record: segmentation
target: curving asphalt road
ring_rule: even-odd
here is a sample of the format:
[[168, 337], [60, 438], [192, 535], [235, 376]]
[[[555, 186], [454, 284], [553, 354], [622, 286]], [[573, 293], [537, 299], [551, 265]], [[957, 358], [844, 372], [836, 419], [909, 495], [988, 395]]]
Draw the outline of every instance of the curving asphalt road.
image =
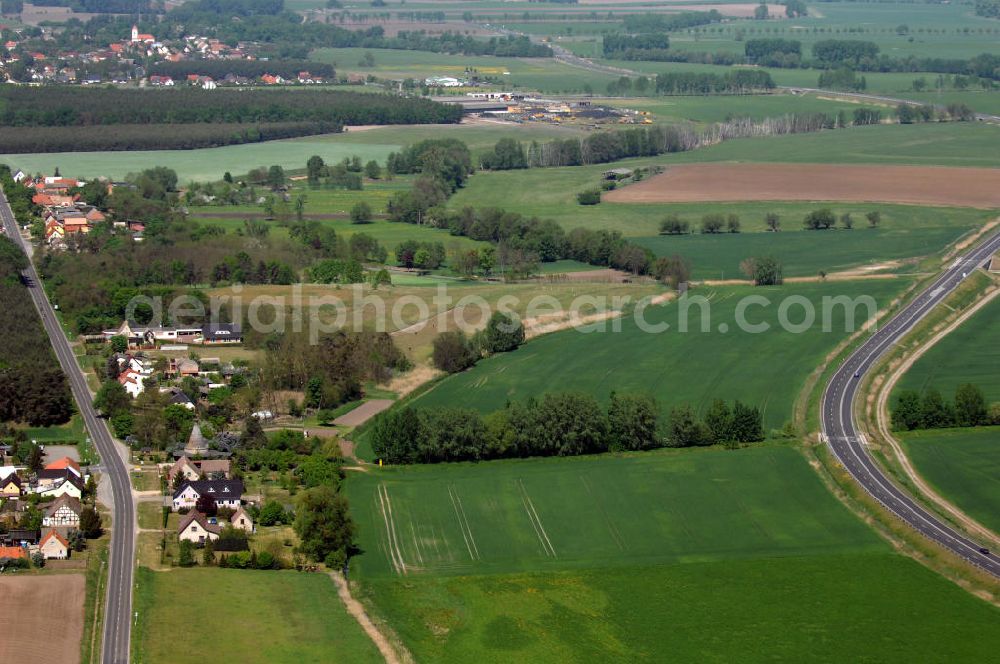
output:
[[1000, 557], [995, 551], [984, 555], [980, 550], [981, 544], [974, 542], [933, 515], [887, 477], [868, 453], [864, 439], [857, 430], [854, 417], [854, 407], [863, 377], [875, 363], [970, 274], [1000, 249], [1000, 233], [996, 233], [953, 262], [940, 277], [848, 357], [833, 376], [824, 393], [821, 405], [822, 430], [826, 441], [840, 462], [863, 488], [887, 509], [921, 534], [974, 565], [1000, 578]]
[[[102, 664], [128, 664], [130, 657], [131, 593], [133, 582], [135, 515], [128, 470], [110, 434], [105, 421], [97, 417], [86, 380], [78, 365], [74, 354], [56, 318], [33, 265], [29, 261], [29, 266], [22, 274], [60, 364], [69, 381], [72, 392], [87, 429], [99, 452], [104, 470], [112, 485], [114, 523], [112, 528], [107, 580], [107, 592], [104, 619]], [[6, 198], [0, 192], [0, 217], [7, 235], [24, 249], [24, 243]]]

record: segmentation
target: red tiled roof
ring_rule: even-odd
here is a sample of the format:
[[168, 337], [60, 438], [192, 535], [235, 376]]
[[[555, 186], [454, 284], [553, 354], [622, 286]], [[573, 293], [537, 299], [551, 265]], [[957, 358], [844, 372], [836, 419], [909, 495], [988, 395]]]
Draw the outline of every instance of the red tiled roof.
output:
[[61, 536], [58, 532], [54, 530], [50, 530], [41, 540], [39, 543], [40, 548], [44, 546], [48, 540], [54, 537], [65, 547], [69, 547], [68, 541]]
[[0, 559], [6, 558], [10, 558], [14, 559], [19, 558], [27, 558], [27, 554], [24, 548], [20, 547], [14, 547], [0, 546]]
[[60, 470], [70, 468], [76, 470], [79, 474], [81, 471], [80, 465], [76, 461], [69, 457], [64, 457], [45, 466], [45, 470]]

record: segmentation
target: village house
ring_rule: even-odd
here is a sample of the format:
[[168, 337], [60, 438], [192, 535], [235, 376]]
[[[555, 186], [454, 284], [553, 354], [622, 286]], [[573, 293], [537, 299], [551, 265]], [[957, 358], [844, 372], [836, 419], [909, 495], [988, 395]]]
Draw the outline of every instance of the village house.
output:
[[240, 507], [244, 486], [242, 480], [201, 480], [187, 481], [173, 494], [172, 503], [175, 510], [194, 508], [199, 498], [203, 495], [211, 495], [214, 499], [217, 507], [236, 509]]
[[242, 343], [241, 327], [239, 325], [230, 323], [211, 323], [204, 326], [202, 333], [202, 340], [204, 344], [219, 344]]
[[[207, 541], [213, 541], [218, 539], [223, 527], [217, 520], [207, 517], [196, 510], [192, 510], [181, 519], [178, 528], [178, 539], [182, 541], [188, 541], [198, 544], [203, 544]], [[241, 506], [229, 519], [229, 524], [234, 528], [242, 530], [249, 534], [253, 534], [254, 530], [253, 521]]]
[[200, 369], [199, 363], [195, 360], [187, 358], [170, 358], [168, 362], [167, 374], [173, 376], [185, 377], [190, 376], [195, 377], [199, 375]]
[[198, 544], [202, 544], [207, 541], [218, 539], [221, 528], [217, 524], [213, 524], [209, 522], [208, 518], [196, 510], [192, 510], [182, 518], [178, 528], [178, 539], [182, 541], [189, 541]]
[[67, 456], [56, 460], [44, 466], [44, 469], [52, 471], [57, 470], [63, 470], [71, 472], [79, 478], [84, 480], [84, 474], [78, 462]]
[[169, 469], [167, 475], [168, 481], [172, 483], [177, 475], [181, 474], [185, 480], [194, 481], [205, 477], [211, 479], [221, 475], [222, 479], [229, 479], [230, 461], [226, 459], [218, 459], [192, 460], [185, 456], [181, 456]]
[[[43, 485], [39, 485], [38, 489], [36, 493], [45, 499], [50, 496], [57, 498], [64, 496], [68, 496], [78, 500], [83, 497], [83, 480], [68, 472], [66, 472], [61, 479], [55, 480]], [[44, 470], [40, 472], [48, 472]]]
[[39, 550], [46, 559], [65, 559], [69, 557], [69, 542], [54, 530], [50, 530], [41, 540], [39, 544]]
[[15, 474], [12, 474], [0, 481], [0, 497], [7, 498], [19, 498], [22, 494], [22, 482], [19, 476]]
[[48, 527], [68, 526], [69, 527], [79, 527], [80, 521], [80, 517], [83, 507], [81, 501], [77, 498], [65, 495], [59, 497], [47, 507], [43, 515], [43, 526]]
[[255, 531], [255, 527], [253, 521], [241, 505], [231, 517], [230, 522], [234, 528], [240, 529], [252, 535]]

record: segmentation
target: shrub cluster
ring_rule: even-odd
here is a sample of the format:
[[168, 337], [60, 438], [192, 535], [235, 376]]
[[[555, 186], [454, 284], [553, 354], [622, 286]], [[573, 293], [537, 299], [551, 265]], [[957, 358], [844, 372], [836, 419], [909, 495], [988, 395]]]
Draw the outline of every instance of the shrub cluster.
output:
[[892, 411], [892, 425], [895, 430], [907, 430], [994, 425], [1000, 425], [1000, 402], [988, 406], [981, 388], [973, 384], [966, 383], [958, 387], [952, 402], [946, 401], [938, 390], [932, 388], [925, 391], [922, 395], [916, 390], [906, 390], [901, 392]]
[[446, 331], [438, 335], [433, 341], [432, 360], [437, 369], [450, 373], [459, 372], [474, 365], [481, 357], [514, 350], [525, 342], [525, 330], [520, 320], [515, 315], [496, 310], [492, 315], [484, 329], [474, 335], [471, 339], [459, 331]]

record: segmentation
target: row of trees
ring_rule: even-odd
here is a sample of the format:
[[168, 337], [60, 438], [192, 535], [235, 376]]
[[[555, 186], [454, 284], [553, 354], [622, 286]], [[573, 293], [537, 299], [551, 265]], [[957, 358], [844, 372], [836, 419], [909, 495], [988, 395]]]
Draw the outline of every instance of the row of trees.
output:
[[877, 44], [868, 41], [831, 39], [815, 42], [811, 58], [803, 58], [801, 44], [798, 40], [776, 39], [755, 39], [747, 41], [743, 54], [724, 52], [703, 52], [687, 50], [651, 49], [634, 49], [616, 52], [615, 57], [628, 59], [726, 65], [750, 64], [782, 68], [851, 69], [876, 72], [930, 72], [977, 77], [988, 80], [1000, 80], [1000, 56], [988, 52], [966, 59], [952, 59], [914, 56], [894, 57], [880, 53]]
[[[711, 213], [703, 216], [701, 220], [700, 233], [705, 234], [718, 234], [723, 232], [732, 233], [739, 233], [741, 229], [741, 224], [739, 216], [731, 213], [727, 215], [719, 213]], [[676, 214], [670, 214], [660, 222], [660, 235], [677, 235], [686, 234], [691, 231], [691, 224]]]
[[[838, 219], [837, 215], [833, 211], [828, 208], [824, 208], [808, 212], [803, 221], [803, 227], [807, 230], [826, 230], [836, 226]], [[865, 217], [870, 228], [876, 228], [881, 222], [881, 212], [874, 210], [867, 213]], [[839, 218], [840, 224], [846, 230], [851, 230], [854, 226], [854, 219], [851, 213], [842, 213]]]
[[727, 72], [723, 74], [686, 72], [667, 72], [656, 75], [655, 89], [657, 93], [666, 95], [683, 94], [746, 94], [771, 90], [776, 87], [772, 78], [767, 71], [742, 69]]
[[915, 390], [901, 390], [891, 415], [893, 428], [897, 430], [906, 430], [980, 426], [987, 425], [1000, 425], [1000, 402], [988, 405], [984, 394], [978, 386], [967, 383], [959, 386], [952, 401], [946, 401], [938, 390], [931, 388], [921, 393]]
[[[122, 124], [89, 126], [85, 132], [74, 126], [34, 127], [0, 127], [0, 141], [10, 153], [123, 150], [191, 149], [251, 143], [338, 132], [344, 129], [341, 124], [327, 122], [296, 121], [292, 122], [266, 122], [251, 124], [221, 122], [216, 123], [162, 124]], [[345, 173], [340, 165], [333, 165], [324, 175], [327, 184], [355, 190], [361, 189], [361, 178], [353, 173]]]
[[287, 79], [295, 80], [301, 72], [307, 72], [311, 75], [329, 79], [335, 78], [335, 70], [330, 64], [307, 60], [290, 59], [244, 60], [194, 59], [176, 62], [166, 61], [157, 62], [149, 68], [147, 74], [152, 75], [168, 76], [180, 80], [191, 74], [211, 77], [219, 81], [229, 75], [252, 78], [257, 78], [265, 74], [279, 75]]
[[458, 408], [420, 409], [409, 407], [387, 411], [376, 418], [371, 429], [370, 437], [375, 454], [386, 462], [399, 464], [448, 462], [536, 456], [570, 456], [594, 453], [649, 450], [666, 446], [677, 447], [717, 444], [738, 444], [764, 440], [762, 417], [760, 409], [737, 402], [731, 406], [722, 400], [715, 401], [700, 420], [687, 405], [672, 409], [667, 422], [661, 422], [660, 409], [653, 398], [638, 394], [611, 394], [607, 407], [603, 408], [593, 396], [573, 392], [544, 394], [541, 398], [511, 403], [505, 409], [483, 416], [476, 411]]
[[433, 102], [429, 99], [382, 94], [371, 94], [334, 90], [311, 90], [307, 91], [264, 89], [245, 90], [223, 89], [207, 91], [196, 88], [184, 88], [173, 90], [144, 90], [124, 88], [90, 88], [78, 86], [47, 86], [41, 87], [7, 86], [0, 90], [0, 127], [88, 127], [104, 125], [142, 125], [207, 123], [256, 124], [303, 122], [325, 123], [329, 125], [455, 123], [461, 119], [461, 107]]

